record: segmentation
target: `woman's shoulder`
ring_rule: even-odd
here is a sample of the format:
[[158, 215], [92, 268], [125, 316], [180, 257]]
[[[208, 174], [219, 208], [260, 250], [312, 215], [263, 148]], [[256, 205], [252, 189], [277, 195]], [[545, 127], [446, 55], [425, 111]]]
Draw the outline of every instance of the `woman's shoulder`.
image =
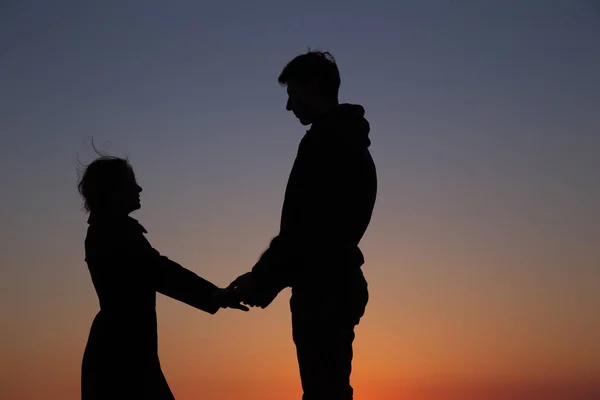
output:
[[86, 251], [93, 249], [108, 249], [117, 250], [121, 248], [134, 246], [138, 243], [140, 239], [143, 239], [146, 232], [145, 228], [136, 220], [130, 217], [119, 219], [90, 219], [85, 241]]

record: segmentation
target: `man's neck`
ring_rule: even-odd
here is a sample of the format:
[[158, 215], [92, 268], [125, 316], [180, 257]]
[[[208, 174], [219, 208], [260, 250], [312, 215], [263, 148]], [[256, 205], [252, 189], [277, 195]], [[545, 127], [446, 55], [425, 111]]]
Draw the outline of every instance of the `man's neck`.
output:
[[324, 103], [316, 107], [317, 111], [313, 123], [318, 121], [336, 109], [339, 105], [338, 101], [337, 100], [329, 102], [325, 103]]
[[324, 115], [330, 112], [335, 109], [339, 106], [339, 103], [337, 99], [336, 100], [322, 103], [317, 107], [318, 113], [319, 116]]

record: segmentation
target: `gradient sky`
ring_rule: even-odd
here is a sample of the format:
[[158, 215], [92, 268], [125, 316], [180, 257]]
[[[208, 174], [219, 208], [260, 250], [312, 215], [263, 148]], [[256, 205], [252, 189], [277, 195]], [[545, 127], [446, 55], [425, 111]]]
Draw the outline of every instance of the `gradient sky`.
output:
[[[94, 158], [89, 137], [111, 154], [129, 157], [145, 190], [137, 217], [149, 231], [148, 238], [161, 252], [221, 286], [249, 269], [276, 233], [285, 185], [303, 129], [285, 109], [286, 95], [275, 79], [286, 62], [309, 47], [332, 51], [342, 73], [341, 101], [364, 104], [372, 129], [372, 152], [379, 169], [380, 192], [372, 224], [362, 243], [372, 299], [358, 329], [353, 379], [357, 400], [417, 400], [584, 399], [600, 386], [600, 4], [594, 0], [448, 0], [299, 2], [251, 1], [4, 0], [0, 2], [0, 182], [3, 188], [0, 198], [0, 398], [14, 400], [78, 400], [81, 357], [98, 304], [83, 257], [83, 242], [87, 224], [76, 189], [78, 156], [86, 164]], [[178, 400], [299, 399], [300, 387], [290, 329], [287, 290], [268, 309], [243, 314], [227, 309], [212, 317], [162, 296], [158, 298], [160, 352], [163, 368]]]

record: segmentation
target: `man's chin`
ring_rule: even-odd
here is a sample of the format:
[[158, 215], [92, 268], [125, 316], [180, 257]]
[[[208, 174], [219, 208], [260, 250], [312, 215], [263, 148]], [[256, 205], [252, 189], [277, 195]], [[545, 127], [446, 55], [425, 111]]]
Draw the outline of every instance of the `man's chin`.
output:
[[298, 118], [300, 123], [302, 124], [300, 125], [306, 126], [311, 124], [312, 122], [311, 120], [304, 118]]

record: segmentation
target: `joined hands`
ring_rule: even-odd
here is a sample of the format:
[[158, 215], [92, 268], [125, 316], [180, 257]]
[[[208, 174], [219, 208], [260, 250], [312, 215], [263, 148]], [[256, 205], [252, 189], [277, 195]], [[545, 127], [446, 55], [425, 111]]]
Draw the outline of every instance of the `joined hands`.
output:
[[236, 293], [232, 289], [228, 288], [219, 288], [214, 291], [213, 297], [213, 301], [221, 308], [229, 308], [236, 309], [244, 311], [249, 311], [249, 308], [243, 305], [240, 301]]
[[235, 279], [228, 287], [228, 289], [233, 290], [240, 301], [245, 304], [252, 307], [258, 307], [265, 309], [276, 297], [280, 291], [267, 284], [257, 279], [252, 272], [248, 272]]
[[214, 302], [222, 308], [231, 308], [249, 312], [248, 306], [266, 308], [273, 300], [277, 293], [273, 295], [261, 288], [250, 271], [238, 277], [226, 288], [218, 288], [213, 295]]
[[227, 289], [233, 291], [241, 302], [249, 306], [254, 307], [259, 306], [260, 302], [258, 298], [259, 293], [256, 282], [251, 272], [249, 272], [242, 275], [237, 278], [229, 285]]

